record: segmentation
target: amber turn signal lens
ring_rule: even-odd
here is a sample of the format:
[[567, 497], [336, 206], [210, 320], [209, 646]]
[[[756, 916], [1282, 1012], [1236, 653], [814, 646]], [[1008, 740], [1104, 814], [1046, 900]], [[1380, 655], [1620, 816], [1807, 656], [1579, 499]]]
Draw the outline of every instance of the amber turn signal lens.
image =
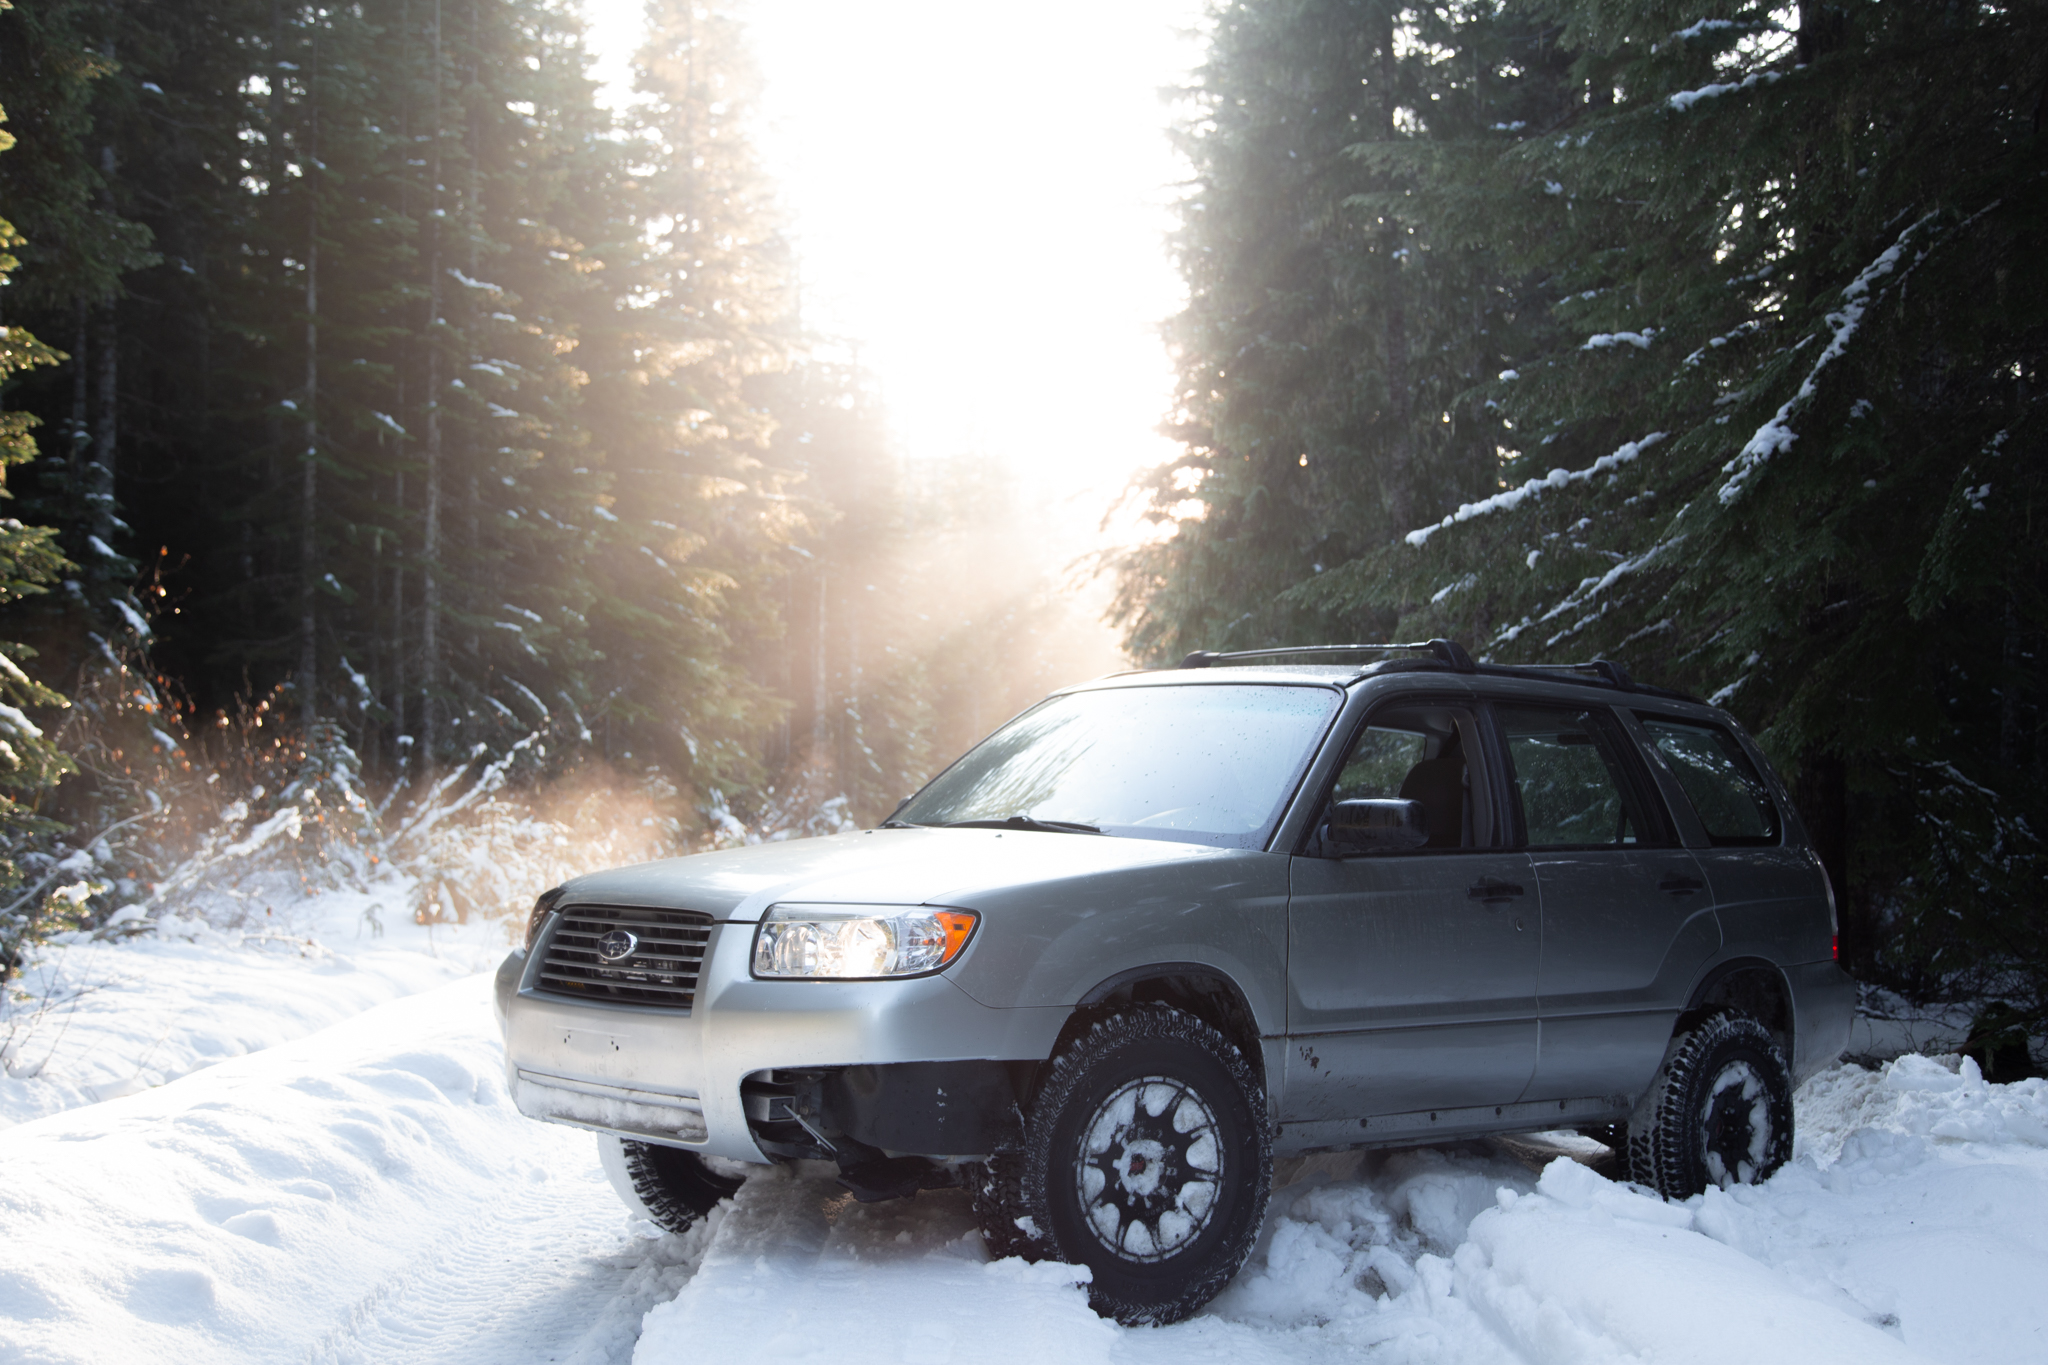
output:
[[947, 938], [940, 965], [949, 964], [966, 944], [979, 918], [974, 913], [950, 910], [941, 910], [932, 915], [944, 929]]

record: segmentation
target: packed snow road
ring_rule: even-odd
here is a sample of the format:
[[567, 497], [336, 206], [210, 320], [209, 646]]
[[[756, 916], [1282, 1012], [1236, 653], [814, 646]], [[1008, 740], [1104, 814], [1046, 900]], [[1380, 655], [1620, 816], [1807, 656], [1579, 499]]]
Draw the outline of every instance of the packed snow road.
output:
[[1970, 1065], [1907, 1056], [1879, 1073], [1840, 1067], [1802, 1091], [1798, 1158], [1766, 1186], [1669, 1206], [1560, 1158], [1537, 1174], [1498, 1146], [1317, 1159], [1287, 1172], [1254, 1260], [1210, 1310], [1175, 1328], [1123, 1330], [1092, 1315], [1070, 1267], [987, 1261], [963, 1198], [943, 1192], [893, 1204], [858, 1206], [821, 1171], [764, 1171], [687, 1238], [657, 1236], [629, 1219], [603, 1180], [590, 1136], [522, 1119], [507, 1099], [483, 977], [374, 1007], [354, 1019], [140, 1093], [18, 1124], [0, 1138], [0, 1361], [638, 1362], [994, 1362], [1641, 1361], [2041, 1361], [2048, 1352], [2048, 1082], [1988, 1087]]

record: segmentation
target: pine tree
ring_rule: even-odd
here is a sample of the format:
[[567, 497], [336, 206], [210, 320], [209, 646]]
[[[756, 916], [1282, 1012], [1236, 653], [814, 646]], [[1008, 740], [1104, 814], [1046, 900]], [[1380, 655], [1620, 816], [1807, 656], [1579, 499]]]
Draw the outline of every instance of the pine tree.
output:
[[[0, 983], [14, 969], [21, 937], [33, 927], [34, 892], [16, 899], [24, 874], [16, 855], [29, 840], [61, 828], [36, 813], [36, 800], [72, 767], [24, 709], [63, 707], [64, 698], [31, 678], [18, 664], [33, 654], [23, 644], [0, 642], [0, 894], [12, 902], [0, 911]], [[27, 526], [11, 517], [0, 520], [0, 606], [43, 592], [68, 565], [55, 546], [53, 529]], [[0, 394], [19, 373], [57, 363], [63, 357], [20, 326], [0, 325]], [[35, 459], [32, 415], [0, 408], [0, 499], [10, 496], [4, 486], [4, 471]], [[0, 289], [5, 289], [20, 261], [11, 253], [26, 244], [10, 222], [0, 217]], [[0, 108], [0, 153], [6, 153], [15, 145]]]
[[1303, 608], [1396, 611], [1401, 634], [1465, 633], [1497, 659], [1570, 659], [1608, 652], [1657, 680], [1693, 688], [1735, 708], [1797, 778], [1798, 802], [1845, 896], [1845, 937], [1859, 963], [1923, 984], [1960, 970], [2033, 962], [2032, 1009], [2048, 1004], [2048, 946], [2038, 929], [2042, 681], [2035, 661], [2044, 566], [2028, 526], [2042, 481], [2039, 385], [2048, 287], [2042, 264], [2041, 60], [2048, 19], [2038, 8], [1802, 4], [1793, 20], [1763, 5], [1551, 4], [1580, 97], [1494, 162], [1483, 200], [1505, 260], [1544, 283], [1552, 339], [1512, 355], [1487, 395], [1512, 425], [1497, 496], [1471, 501], [1287, 595]]
[[1375, 638], [1394, 626], [1386, 605], [1278, 595], [1392, 537], [1428, 508], [1485, 494], [1494, 482], [1502, 420], [1476, 391], [1539, 318], [1523, 304], [1529, 285], [1504, 266], [1455, 171], [1497, 153], [1511, 130], [1543, 117], [1559, 75], [1540, 24], [1480, 6], [1410, 8], [1381, 0], [1249, 0], [1222, 11], [1181, 144], [1195, 170], [1175, 247], [1192, 299], [1171, 330], [1183, 376], [1173, 430], [1188, 450], [1149, 480], [1153, 514], [1178, 530], [1126, 560], [1120, 608], [1139, 656], [1167, 660], [1194, 648], [1281, 644], [1304, 638]]

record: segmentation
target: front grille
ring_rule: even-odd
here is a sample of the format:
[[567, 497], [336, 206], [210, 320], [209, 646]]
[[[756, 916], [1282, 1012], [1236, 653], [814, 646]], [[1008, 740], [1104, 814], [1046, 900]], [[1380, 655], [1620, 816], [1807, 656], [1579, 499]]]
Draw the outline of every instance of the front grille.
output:
[[[712, 917], [699, 912], [600, 906], [575, 906], [557, 911], [534, 984], [536, 991], [571, 998], [655, 1006], [685, 1012], [691, 1008], [703, 959], [712, 930]], [[617, 930], [632, 935], [636, 942], [629, 955], [609, 963], [600, 955], [599, 942]]]

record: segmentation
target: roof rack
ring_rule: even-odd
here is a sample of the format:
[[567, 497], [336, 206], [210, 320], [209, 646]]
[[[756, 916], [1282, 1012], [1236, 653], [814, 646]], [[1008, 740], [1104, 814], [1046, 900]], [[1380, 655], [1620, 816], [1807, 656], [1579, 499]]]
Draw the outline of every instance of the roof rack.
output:
[[1219, 664], [1291, 656], [1321, 656], [1367, 652], [1417, 652], [1430, 654], [1457, 673], [1476, 673], [1476, 665], [1467, 651], [1454, 641], [1436, 639], [1425, 642], [1407, 643], [1358, 644], [1289, 647], [1227, 652], [1196, 651], [1186, 655], [1179, 667], [1186, 669], [1204, 668]]
[[1191, 669], [1286, 657], [1317, 657], [1362, 653], [1422, 653], [1457, 673], [1542, 678], [1604, 684], [1618, 691], [1647, 693], [1687, 701], [1699, 700], [1685, 693], [1636, 682], [1622, 664], [1605, 659], [1566, 664], [1477, 664], [1462, 646], [1451, 640], [1437, 639], [1425, 642], [1304, 646], [1225, 652], [1197, 651], [1186, 655], [1179, 667]]
[[1518, 672], [1565, 673], [1588, 674], [1605, 680], [1620, 690], [1629, 691], [1637, 689], [1627, 670], [1621, 664], [1605, 659], [1596, 659], [1585, 663], [1562, 664], [1520, 664], [1507, 666]]

